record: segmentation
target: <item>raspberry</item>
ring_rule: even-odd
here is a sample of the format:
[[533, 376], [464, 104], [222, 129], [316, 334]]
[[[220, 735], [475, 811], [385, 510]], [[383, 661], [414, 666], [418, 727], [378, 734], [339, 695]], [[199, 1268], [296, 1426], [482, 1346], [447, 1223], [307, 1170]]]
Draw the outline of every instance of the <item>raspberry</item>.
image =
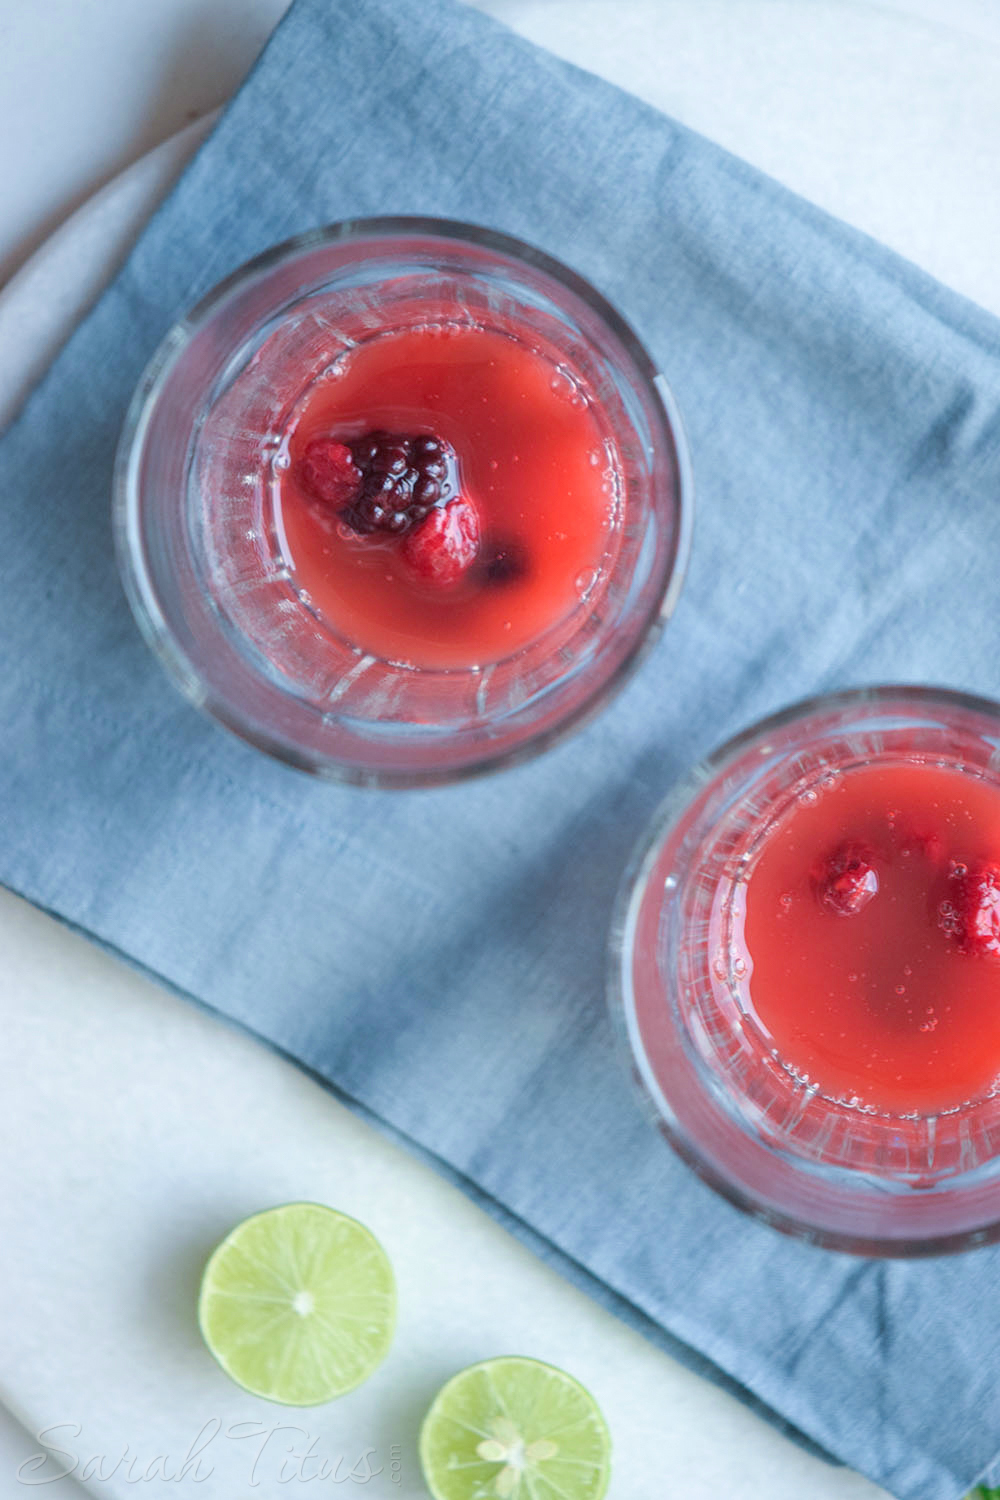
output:
[[824, 861], [814, 876], [814, 885], [821, 904], [838, 915], [852, 916], [863, 910], [878, 891], [879, 881], [871, 852], [858, 843], [844, 843], [836, 848]]
[[971, 954], [1000, 956], [1000, 866], [994, 863], [985, 863], [969, 867], [961, 863], [952, 863], [948, 876], [947, 896], [938, 905], [938, 925], [955, 940], [962, 951]]
[[360, 492], [363, 477], [355, 464], [350, 450], [345, 444], [329, 438], [316, 438], [308, 444], [298, 466], [299, 483], [315, 499], [338, 510], [351, 503]]
[[428, 435], [409, 436], [376, 430], [348, 443], [353, 464], [361, 476], [360, 490], [343, 507], [341, 513], [345, 521], [360, 534], [382, 532], [402, 536], [424, 519], [432, 508], [447, 498], [454, 488], [455, 458], [453, 450], [439, 438]]
[[445, 505], [434, 508], [406, 537], [402, 546], [402, 556], [412, 572], [423, 581], [436, 586], [447, 586], [458, 582], [475, 560], [479, 545], [479, 520], [476, 510], [464, 496], [457, 496]]

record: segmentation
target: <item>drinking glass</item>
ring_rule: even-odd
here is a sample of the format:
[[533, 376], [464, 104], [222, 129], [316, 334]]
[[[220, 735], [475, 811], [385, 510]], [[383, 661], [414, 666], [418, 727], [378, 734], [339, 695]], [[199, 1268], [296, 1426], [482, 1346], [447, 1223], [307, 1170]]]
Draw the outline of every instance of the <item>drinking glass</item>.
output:
[[[144, 375], [128, 412], [116, 466], [114, 504], [116, 548], [128, 598], [145, 637], [176, 683], [194, 703], [247, 741], [293, 765], [326, 777], [368, 785], [411, 786], [446, 781], [520, 761], [590, 717], [623, 682], [674, 608], [691, 538], [691, 488], [687, 455], [673, 396], [642, 345], [617, 312], [579, 276], [531, 246], [490, 230], [441, 220], [387, 217], [336, 224], [279, 245], [236, 271], [170, 330]], [[346, 348], [426, 319], [429, 310], [446, 323], [500, 330], [565, 363], [601, 413], [618, 449], [621, 494], [618, 548], [601, 588], [581, 597], [569, 618], [501, 661], [444, 671], [380, 659], [333, 629], [304, 596], [280, 547], [274, 497], [285, 429], [302, 394]]]
[[631, 862], [619, 900], [611, 944], [610, 1000], [623, 1048], [651, 1119], [702, 1179], [752, 1216], [808, 1241], [859, 1254], [908, 1256], [966, 1249], [1000, 1237], [1000, 1094], [996, 1087], [956, 1108], [888, 1114], [863, 1103], [863, 1087], [831, 1097], [777, 1054], [752, 1006], [752, 962], [736, 937], [759, 842], [798, 798], [814, 798], [851, 768], [921, 763], [947, 768], [1000, 785], [1000, 704], [943, 689], [879, 685], [799, 703], [745, 731], [711, 755], [666, 799]]

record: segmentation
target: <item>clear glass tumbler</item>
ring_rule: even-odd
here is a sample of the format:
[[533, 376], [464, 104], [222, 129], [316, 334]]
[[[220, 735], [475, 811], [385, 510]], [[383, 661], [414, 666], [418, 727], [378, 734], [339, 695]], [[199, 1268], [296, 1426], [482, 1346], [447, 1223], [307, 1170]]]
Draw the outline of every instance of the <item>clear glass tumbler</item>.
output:
[[[450, 780], [515, 762], [544, 748], [601, 706], [636, 663], [674, 607], [682, 580], [691, 529], [691, 489], [681, 425], [669, 389], [629, 326], [583, 279], [532, 247], [488, 230], [446, 221], [398, 218], [339, 223], [276, 247], [231, 275], [169, 332], [135, 392], [121, 441], [115, 477], [114, 520], [119, 563], [130, 603], [145, 637], [183, 692], [198, 706], [251, 743], [309, 772], [362, 784], [411, 786]], [[542, 347], [574, 372], [614, 436], [621, 469], [620, 537], [602, 589], [582, 598], [568, 621], [499, 662], [462, 669], [426, 669], [376, 658], [356, 642], [339, 637], [303, 596], [275, 538], [273, 489], [290, 411], [341, 350], [420, 321], [431, 306], [439, 320], [496, 330]]]
[[[790, 1066], [771, 1043], [752, 998], [753, 958], [739, 938], [757, 854], [768, 831], [801, 800], [814, 801], [853, 768], [927, 765], [961, 773], [1000, 790], [1000, 704], [944, 690], [904, 686], [865, 688], [804, 702], [758, 724], [720, 748], [666, 799], [629, 867], [620, 895], [611, 944], [610, 999], [617, 1027], [648, 1112], [676, 1150], [706, 1182], [753, 1216], [805, 1240], [860, 1254], [906, 1256], [960, 1250], [1000, 1238], [1000, 1058], [994, 1083], [955, 1107], [884, 1112], [847, 1089], [828, 1092]], [[1000, 1005], [1000, 959], [973, 957], [968, 962], [994, 966]]]

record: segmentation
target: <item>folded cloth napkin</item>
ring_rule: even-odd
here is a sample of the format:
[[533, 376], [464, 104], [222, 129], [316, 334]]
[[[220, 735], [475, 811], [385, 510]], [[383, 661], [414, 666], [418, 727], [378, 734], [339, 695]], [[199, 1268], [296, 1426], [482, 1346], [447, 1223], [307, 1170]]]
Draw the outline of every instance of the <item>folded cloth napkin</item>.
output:
[[[259, 1033], [435, 1159], [528, 1242], [653, 1337], [903, 1498], [955, 1500], [1000, 1451], [1000, 1251], [918, 1264], [871, 1263], [810, 1249], [746, 1220], [697, 1182], [645, 1124], [614, 1051], [602, 994], [604, 934], [627, 853], [671, 780], [724, 735], [792, 697], [866, 679], [937, 681], [1000, 695], [994, 604], [1000, 543], [1000, 326], [987, 315], [635, 99], [546, 55], [451, 0], [298, 0], [220, 125], [0, 444], [4, 525], [0, 763], [0, 879], [195, 998]], [[700, 499], [692, 568], [676, 619], [629, 689], [584, 733], [530, 765], [477, 783], [431, 792], [377, 794], [315, 783], [232, 740], [179, 700], [137, 635], [115, 575], [107, 514], [114, 447], [132, 386], [172, 319], [247, 256], [323, 221], [385, 212], [437, 214], [490, 224], [539, 244], [588, 276], [640, 331], [674, 386], [689, 429]]]

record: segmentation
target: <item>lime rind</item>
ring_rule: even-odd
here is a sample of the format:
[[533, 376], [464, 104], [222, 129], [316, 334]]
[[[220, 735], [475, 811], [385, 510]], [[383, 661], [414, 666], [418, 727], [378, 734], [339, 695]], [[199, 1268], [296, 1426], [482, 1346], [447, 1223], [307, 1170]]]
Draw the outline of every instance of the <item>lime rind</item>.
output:
[[576, 1379], [556, 1367], [523, 1356], [503, 1356], [462, 1369], [440, 1390], [425, 1418], [420, 1435], [420, 1457], [426, 1484], [435, 1500], [603, 1500], [610, 1478], [611, 1438], [597, 1403]]
[[372, 1374], [388, 1352], [395, 1326], [396, 1290], [391, 1265], [376, 1237], [360, 1222], [321, 1204], [294, 1203], [263, 1211], [239, 1223], [214, 1251], [204, 1270], [198, 1304], [199, 1325], [206, 1345], [226, 1374], [250, 1393], [290, 1406], [319, 1405], [355, 1388]]

